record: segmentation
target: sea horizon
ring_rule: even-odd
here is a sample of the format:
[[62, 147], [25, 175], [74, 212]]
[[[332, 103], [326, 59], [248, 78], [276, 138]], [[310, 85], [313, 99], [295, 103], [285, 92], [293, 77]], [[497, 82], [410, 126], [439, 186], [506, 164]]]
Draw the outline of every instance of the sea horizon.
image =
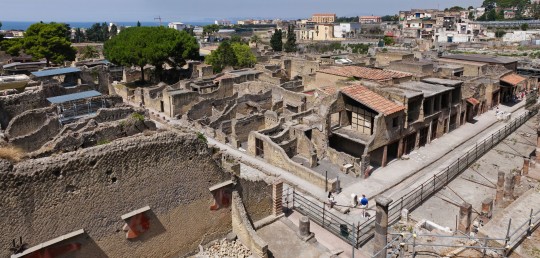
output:
[[[0, 21], [2, 24], [1, 30], [25, 30], [31, 25], [35, 23], [39, 23], [41, 21]], [[58, 23], [64, 23], [69, 24], [71, 28], [90, 28], [93, 24], [98, 23], [104, 23], [102, 22], [93, 21], [83, 22], [53, 21]], [[212, 24], [214, 23], [211, 21], [186, 21], [185, 24], [196, 26], [202, 26]], [[137, 21], [121, 21], [119, 22], [112, 22], [120, 26], [132, 26], [132, 27], [137, 25]], [[161, 22], [155, 21], [140, 21], [142, 26], [159, 26]], [[166, 27], [169, 22], [168, 21], [163, 21], [161, 24]], [[54, 22], [52, 21], [42, 21], [46, 23]], [[111, 22], [105, 22], [108, 24]]]

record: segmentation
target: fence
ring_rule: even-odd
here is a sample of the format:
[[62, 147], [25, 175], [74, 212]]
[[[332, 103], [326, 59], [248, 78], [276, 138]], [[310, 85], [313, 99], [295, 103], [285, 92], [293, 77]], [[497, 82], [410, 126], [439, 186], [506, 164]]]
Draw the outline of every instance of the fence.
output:
[[[481, 141], [442, 171], [436, 174], [430, 179], [392, 203], [389, 208], [389, 226], [400, 220], [402, 208], [410, 211], [417, 207], [432, 195], [446, 185], [480, 157], [526, 122], [531, 117], [538, 112], [534, 110], [525, 113], [514, 119], [505, 126]], [[346, 221], [329, 212], [323, 203], [318, 203], [311, 201], [292, 190], [287, 190], [283, 197], [288, 209], [295, 209], [335, 235], [358, 248], [368, 242], [374, 235], [375, 217], [371, 217], [367, 220], [357, 226]]]
[[327, 204], [312, 201], [301, 195], [293, 189], [287, 188], [283, 196], [283, 202], [287, 209], [294, 209], [303, 215], [308, 216], [311, 220], [348, 243], [355, 245], [356, 243], [356, 237], [355, 226], [328, 211], [330, 207], [326, 207]]
[[[513, 132], [537, 112], [535, 111], [528, 111], [514, 119], [505, 126], [481, 141], [477, 142], [475, 146], [460, 157], [445, 169], [434, 176], [396, 201], [391, 204], [389, 208], [389, 226], [399, 220], [401, 216], [401, 210], [404, 209], [412, 210], [417, 207], [433, 194], [449, 183], [455, 177], [488, 151], [497, 144]], [[361, 246], [368, 242], [374, 234], [373, 230], [375, 222], [373, 217], [359, 225], [357, 237], [357, 246]]]
[[[494, 252], [501, 257], [508, 257], [513, 250], [527, 237], [531, 236], [532, 232], [538, 228], [540, 220], [540, 211], [534, 213], [531, 208], [529, 219], [524, 222], [512, 232], [509, 231], [512, 223], [511, 219], [509, 220], [506, 235], [497, 238], [481, 237], [477, 238], [468, 236], [452, 235], [418, 234], [409, 232], [401, 233], [395, 233], [389, 234], [391, 238], [388, 244], [380, 250], [374, 253], [373, 258], [381, 253], [386, 251], [394, 257], [406, 257], [408, 256], [415, 257], [418, 251], [417, 247], [447, 247], [454, 248], [473, 249], [483, 253], [485, 258], [487, 251]], [[449, 241], [443, 241], [442, 238], [457, 240], [460, 242], [464, 242], [468, 240], [474, 240], [467, 245], [447, 243]], [[411, 251], [408, 247], [412, 247]]]

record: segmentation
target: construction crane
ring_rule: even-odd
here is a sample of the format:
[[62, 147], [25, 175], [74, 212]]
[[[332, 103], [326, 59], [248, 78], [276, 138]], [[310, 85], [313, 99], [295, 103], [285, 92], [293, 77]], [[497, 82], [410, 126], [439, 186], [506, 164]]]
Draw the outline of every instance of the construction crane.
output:
[[156, 17], [158, 18], [154, 18], [154, 20], [159, 20], [160, 26], [161, 28], [162, 24], [162, 20], [161, 16]]

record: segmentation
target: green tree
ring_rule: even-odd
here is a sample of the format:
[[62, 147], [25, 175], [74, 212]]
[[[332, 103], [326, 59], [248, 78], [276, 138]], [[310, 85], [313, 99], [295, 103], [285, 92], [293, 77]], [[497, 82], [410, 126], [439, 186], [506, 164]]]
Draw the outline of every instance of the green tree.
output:
[[103, 42], [109, 39], [110, 38], [108, 25], [107, 24], [106, 22], [103, 22], [101, 26], [101, 34], [102, 40]]
[[14, 38], [12, 39], [7, 39], [0, 42], [0, 50], [4, 51], [8, 54], [12, 56], [18, 56], [20, 53], [23, 47], [23, 38]]
[[75, 36], [74, 41], [78, 43], [86, 41], [86, 37], [84, 32], [79, 28], [77, 28], [75, 32]]
[[113, 24], [111, 27], [109, 34], [111, 38], [116, 36], [118, 33], [118, 29], [116, 24]]
[[528, 30], [529, 25], [526, 23], [523, 24], [522, 23], [520, 27], [522, 31], [524, 31]]
[[295, 52], [297, 51], [296, 36], [294, 32], [294, 27], [291, 25], [289, 25], [287, 35], [287, 40], [285, 44], [284, 43], [284, 48], [285, 52]]
[[[3, 41], [4, 35], [2, 34], [0, 34], [0, 42]], [[0, 31], [2, 27], [2, 25], [3, 25], [1, 21], [0, 22]]]
[[506, 33], [506, 31], [498, 29], [497, 31], [496, 29], [495, 36], [498, 38], [502, 38]]
[[141, 27], [141, 25], [140, 21], [137, 21], [137, 25], [135, 26], [140, 27]]
[[472, 11], [470, 11], [468, 17], [469, 20], [474, 20], [474, 12]]
[[275, 29], [275, 31], [271, 38], [270, 43], [271, 46], [274, 51], [282, 51], [283, 46], [282, 37], [282, 31], [277, 29]]
[[255, 34], [250, 38], [250, 42], [253, 43], [260, 43], [260, 38]]
[[99, 53], [96, 47], [87, 45], [89, 46], [84, 47], [81, 52], [81, 57], [84, 61], [86, 59], [99, 58]]
[[203, 35], [212, 35], [218, 32], [220, 28], [219, 27], [217, 24], [210, 24], [212, 25], [207, 25], [203, 27]]
[[255, 56], [248, 45], [240, 43], [233, 43], [232, 46], [237, 62], [237, 66], [241, 68], [248, 67], [253, 67], [256, 63], [257, 61]]
[[242, 38], [238, 35], [233, 35], [230, 40], [231, 43], [240, 43], [244, 44], [245, 43]]
[[115, 37], [105, 42], [104, 49], [104, 54], [107, 59], [114, 63], [126, 66], [137, 66], [141, 68], [142, 79], [144, 82], [144, 66], [148, 64], [152, 65], [156, 67], [156, 72], [160, 77], [164, 64], [166, 63], [173, 67], [179, 67], [184, 65], [188, 59], [197, 59], [199, 56], [199, 47], [195, 38], [184, 31], [178, 31], [174, 29], [162, 27], [134, 27], [124, 29]]
[[398, 21], [399, 17], [396, 15], [384, 15], [386, 16], [382, 16], [381, 19], [382, 21], [387, 22], [394, 21]]
[[71, 45], [70, 41], [66, 40], [66, 26], [63, 24], [53, 23], [47, 24], [41, 23], [37, 23], [31, 25], [26, 31], [22, 47], [25, 53], [33, 56], [33, 58], [38, 59], [45, 58], [48, 67], [52, 61], [52, 63], [59, 64], [67, 60], [72, 61], [75, 59], [76, 51]]
[[218, 48], [205, 58], [206, 63], [210, 64], [215, 72], [221, 72], [225, 67], [229, 66], [234, 67], [237, 65], [238, 61], [232, 46], [229, 41], [223, 41]]
[[388, 36], [384, 36], [383, 40], [386, 47], [388, 45], [393, 45], [395, 42], [393, 37]]

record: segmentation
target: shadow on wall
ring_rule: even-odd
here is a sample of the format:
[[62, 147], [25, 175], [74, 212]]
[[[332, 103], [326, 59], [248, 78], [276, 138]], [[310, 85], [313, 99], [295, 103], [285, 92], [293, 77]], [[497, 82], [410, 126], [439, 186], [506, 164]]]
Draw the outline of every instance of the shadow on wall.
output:
[[[124, 230], [126, 233], [126, 238], [132, 242], [144, 242], [149, 240], [163, 233], [165, 233], [166, 229], [160, 221], [157, 216], [151, 209], [145, 212], [137, 215], [141, 216], [135, 216], [130, 218], [126, 220], [126, 226]], [[129, 238], [128, 234], [132, 234], [135, 238]]]

